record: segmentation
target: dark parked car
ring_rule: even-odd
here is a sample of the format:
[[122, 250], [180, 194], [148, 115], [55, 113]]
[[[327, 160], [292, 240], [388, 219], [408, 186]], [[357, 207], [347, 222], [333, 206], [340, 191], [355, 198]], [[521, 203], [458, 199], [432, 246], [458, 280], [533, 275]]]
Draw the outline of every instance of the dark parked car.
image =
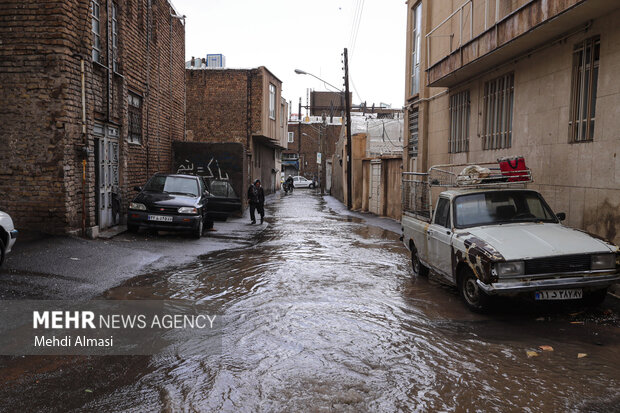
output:
[[175, 174], [164, 174], [158, 173], [153, 176], [143, 188], [135, 187], [140, 192], [129, 205], [127, 225], [129, 231], [135, 232], [141, 227], [158, 230], [173, 231], [191, 231], [196, 238], [201, 238], [204, 228], [210, 228], [214, 225], [212, 219], [207, 216], [207, 205], [209, 198], [209, 193], [202, 178], [196, 176]]
[[241, 211], [241, 201], [229, 181], [209, 178], [203, 178], [210, 195], [208, 201], [209, 207], [207, 213], [207, 219], [218, 221], [225, 221], [230, 215]]

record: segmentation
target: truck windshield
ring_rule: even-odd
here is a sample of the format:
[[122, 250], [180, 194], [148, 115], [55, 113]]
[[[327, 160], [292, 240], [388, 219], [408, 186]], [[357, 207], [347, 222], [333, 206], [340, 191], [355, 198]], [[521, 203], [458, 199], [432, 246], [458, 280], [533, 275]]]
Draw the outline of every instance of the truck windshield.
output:
[[488, 225], [523, 222], [558, 222], [555, 216], [539, 194], [533, 191], [499, 191], [495, 192], [485, 192], [458, 196], [454, 202], [454, 210], [456, 227], [460, 228], [484, 225]]

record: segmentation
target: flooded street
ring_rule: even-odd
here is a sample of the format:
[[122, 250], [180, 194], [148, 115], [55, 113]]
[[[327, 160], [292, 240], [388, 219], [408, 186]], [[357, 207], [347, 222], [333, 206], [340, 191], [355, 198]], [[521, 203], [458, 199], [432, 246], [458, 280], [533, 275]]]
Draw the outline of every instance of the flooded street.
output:
[[[177, 269], [144, 274], [106, 292], [101, 299], [186, 299], [209, 304], [224, 320], [222, 353], [183, 358], [151, 357], [26, 357], [1, 360], [3, 410], [77, 411], [318, 411], [534, 411], [620, 411], [620, 331], [617, 312], [606, 303], [594, 310], [527, 309], [527, 303], [515, 303], [484, 316], [468, 312], [455, 290], [430, 279], [412, 277], [408, 252], [393, 232], [369, 225], [361, 218], [336, 214], [318, 194], [301, 190], [273, 201], [267, 208], [267, 229], [251, 238], [251, 246], [212, 253]], [[541, 345], [553, 347], [553, 351], [539, 351]]]

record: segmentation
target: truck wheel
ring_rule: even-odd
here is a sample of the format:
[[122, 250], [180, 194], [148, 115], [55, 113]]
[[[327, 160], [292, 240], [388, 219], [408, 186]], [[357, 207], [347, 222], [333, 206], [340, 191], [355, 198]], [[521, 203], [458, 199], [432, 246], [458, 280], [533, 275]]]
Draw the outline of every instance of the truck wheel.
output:
[[0, 265], [1, 267], [3, 263], [5, 258], [5, 247], [4, 243], [2, 239], [0, 239]]
[[605, 287], [604, 289], [592, 291], [585, 293], [584, 294], [583, 302], [585, 305], [595, 307], [601, 304], [604, 300], [607, 294], [607, 290]]
[[412, 268], [415, 276], [419, 276], [426, 277], [428, 276], [429, 269], [420, 262], [417, 250], [413, 244], [411, 246], [411, 256]]
[[469, 309], [476, 312], [483, 312], [488, 309], [490, 302], [490, 297], [485, 292], [481, 290], [477, 283], [477, 278], [470, 268], [465, 268], [460, 275], [458, 287], [461, 295]]

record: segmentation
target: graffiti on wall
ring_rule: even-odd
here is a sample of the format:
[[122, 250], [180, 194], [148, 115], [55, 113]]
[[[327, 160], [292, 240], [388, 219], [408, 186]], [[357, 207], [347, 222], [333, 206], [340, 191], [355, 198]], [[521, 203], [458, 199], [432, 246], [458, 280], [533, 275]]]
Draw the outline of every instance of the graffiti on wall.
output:
[[[198, 175], [203, 176], [207, 178], [214, 178], [220, 180], [229, 180], [229, 176], [227, 172], [223, 173], [219, 165], [219, 161], [212, 156], [205, 168], [204, 166], [197, 166], [192, 162], [186, 158], [178, 167], [176, 173], [181, 174], [185, 174]], [[216, 170], [217, 174], [214, 174], [213, 170]], [[215, 165], [212, 164], [215, 160]]]
[[210, 179], [224, 180], [230, 182], [236, 193], [243, 194], [245, 185], [244, 174], [244, 166], [245, 152], [242, 144], [234, 143], [181, 142], [173, 142], [174, 160], [173, 170], [177, 173], [189, 174], [203, 176]]

